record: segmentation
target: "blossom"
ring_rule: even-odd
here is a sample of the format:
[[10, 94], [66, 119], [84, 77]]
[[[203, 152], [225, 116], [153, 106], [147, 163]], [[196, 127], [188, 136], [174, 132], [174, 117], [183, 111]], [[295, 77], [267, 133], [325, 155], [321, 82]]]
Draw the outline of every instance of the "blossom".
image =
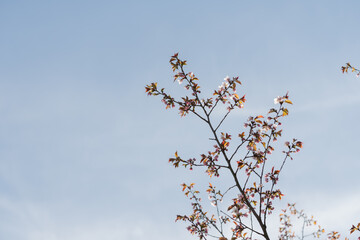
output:
[[274, 104], [277, 104], [283, 102], [283, 98], [279, 96], [278, 97], [274, 99]]
[[225, 82], [229, 82], [230, 81], [230, 77], [228, 76], [227, 75], [224, 79]]
[[234, 101], [236, 99], [237, 99], [235, 94], [233, 94], [229, 96], [230, 99]]
[[184, 79], [178, 79], [177, 82], [178, 80], [179, 84], [183, 84], [182, 83]]
[[266, 125], [267, 126], [263, 126], [260, 130], [260, 132], [268, 132], [266, 131], [270, 130], [270, 126]]
[[236, 206], [232, 208], [232, 212], [237, 215], [239, 215], [239, 210], [237, 206]]
[[222, 85], [219, 86], [219, 89], [222, 90], [228, 87], [229, 85], [229, 83], [227, 82], [223, 82]]

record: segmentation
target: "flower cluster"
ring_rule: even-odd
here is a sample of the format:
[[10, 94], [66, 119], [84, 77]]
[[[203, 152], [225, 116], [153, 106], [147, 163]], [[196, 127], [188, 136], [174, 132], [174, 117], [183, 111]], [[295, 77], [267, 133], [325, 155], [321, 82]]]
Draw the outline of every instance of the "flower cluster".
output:
[[190, 233], [194, 235], [198, 235], [199, 239], [205, 239], [205, 238], [208, 233], [209, 224], [210, 225], [215, 225], [216, 221], [213, 215], [210, 219], [207, 215], [207, 212], [204, 212], [202, 207], [200, 203], [201, 199], [196, 195], [200, 193], [198, 192], [200, 191], [193, 190], [194, 184], [194, 183], [187, 185], [183, 182], [182, 186], [186, 196], [187, 196], [193, 201], [192, 205], [193, 209], [193, 213], [189, 216], [185, 215], [177, 215], [176, 221], [180, 220], [189, 222], [190, 224], [187, 228], [187, 229]]
[[[289, 100], [288, 94], [275, 98], [274, 103], [278, 104], [278, 108], [271, 108], [266, 117], [261, 115], [249, 117], [244, 125], [245, 130], [237, 134], [238, 138], [233, 138], [231, 134], [219, 131], [230, 112], [236, 108], [244, 108], [245, 96], [240, 97], [237, 92], [237, 87], [242, 84], [237, 76], [232, 78], [226, 76], [220, 86], [214, 92], [212, 97], [202, 99], [198, 80], [193, 72], [185, 72], [184, 67], [188, 62], [179, 59], [177, 53], [170, 58], [170, 63], [175, 74], [173, 80], [183, 85], [189, 94], [179, 99], [173, 98], [162, 89], [157, 89], [157, 83], [153, 83], [145, 87], [146, 93], [154, 96], [158, 95], [162, 97], [162, 102], [169, 108], [178, 107], [181, 116], [185, 116], [190, 113], [196, 116], [208, 125], [212, 136], [210, 140], [215, 142], [214, 149], [200, 155], [199, 161], [195, 158], [183, 159], [175, 151], [175, 157], [170, 158], [169, 162], [175, 167], [182, 166], [191, 170], [196, 167], [204, 168], [209, 177], [220, 177], [220, 169], [222, 174], [228, 173], [235, 183], [223, 193], [219, 191], [210, 183], [207, 192], [211, 205], [216, 208], [215, 213], [211, 215], [209, 211], [203, 210], [199, 191], [193, 190], [194, 184], [187, 185], [183, 184], [183, 192], [192, 200], [193, 213], [189, 215], [178, 215], [176, 220], [181, 220], [189, 222], [188, 231], [202, 239], [208, 236], [215, 236], [221, 239], [225, 239], [223, 225], [231, 222], [235, 225], [231, 229], [233, 234], [231, 239], [252, 239], [252, 234], [256, 234], [265, 239], [269, 239], [266, 227], [266, 216], [274, 210], [273, 201], [282, 197], [282, 192], [275, 188], [286, 159], [292, 158], [292, 154], [298, 152], [303, 143], [295, 139], [291, 142], [285, 142], [286, 149], [282, 162], [273, 162], [281, 166], [269, 165], [268, 159], [275, 149], [273, 143], [282, 135], [281, 118], [287, 116], [289, 112], [285, 105], [293, 103]], [[212, 113], [219, 103], [225, 104], [228, 111], [222, 118], [214, 123]], [[219, 204], [230, 190], [235, 191], [237, 197], [228, 199], [232, 204], [222, 211]], [[256, 220], [258, 228], [253, 227], [252, 218]]]
[[288, 92], [286, 95], [281, 97], [279, 96], [274, 99], [274, 104], [281, 104], [285, 102], [291, 104], [293, 103], [288, 99]]
[[[216, 187], [209, 183], [209, 187], [206, 191], [208, 194], [208, 199], [209, 199], [212, 206], [217, 207], [218, 207], [218, 202], [222, 202], [223, 200], [223, 195], [220, 191], [216, 191]], [[228, 219], [229, 218], [225, 218], [221, 220], [223, 220], [227, 221]]]
[[[295, 204], [288, 204], [286, 209], [283, 209], [281, 214], [279, 215], [280, 219], [280, 223], [281, 225], [279, 229], [280, 234], [278, 239], [287, 239], [291, 240], [296, 239], [303, 239], [307, 236], [312, 236], [315, 238], [320, 238], [320, 236], [326, 232], [321, 226], [317, 224], [317, 221], [313, 217], [309, 217], [305, 214], [303, 210], [299, 211], [296, 209]], [[293, 225], [292, 221], [292, 217], [295, 217], [303, 222], [301, 224], [303, 227], [303, 229], [300, 236], [296, 234], [294, 230], [292, 229]], [[311, 229], [311, 232], [305, 232], [305, 227], [309, 228], [312, 226], [318, 226]], [[328, 234], [330, 235], [337, 236], [337, 232], [332, 232], [336, 234]], [[333, 239], [338, 239], [336, 238], [330, 238]]]
[[234, 109], [235, 107], [242, 108], [244, 107], [245, 100], [246, 102], [245, 95], [240, 98], [236, 91], [237, 84], [241, 84], [238, 77], [234, 77], [231, 80], [229, 76], [226, 76], [223, 83], [219, 86], [219, 90], [215, 90], [213, 94], [215, 96], [217, 96], [215, 102], [221, 101], [223, 104], [227, 103], [228, 105], [227, 109], [230, 111]]
[[229, 206], [227, 210], [230, 211], [232, 211], [232, 217], [235, 219], [239, 219], [242, 217], [248, 217], [250, 213], [249, 210], [248, 206], [246, 205], [245, 200], [243, 195], [238, 194], [237, 198], [234, 198], [233, 200], [233, 204]]

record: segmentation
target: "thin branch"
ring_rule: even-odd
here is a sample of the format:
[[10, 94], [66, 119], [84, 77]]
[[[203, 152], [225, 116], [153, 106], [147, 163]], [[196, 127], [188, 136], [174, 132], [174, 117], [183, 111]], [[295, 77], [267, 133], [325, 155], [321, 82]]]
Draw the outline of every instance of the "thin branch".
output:
[[[209, 117], [210, 115], [217, 105], [219, 101], [220, 103], [220, 97], [221, 97], [225, 94], [222, 94], [220, 95], [216, 98], [216, 101], [212, 108], [210, 110], [208, 114]], [[224, 93], [228, 90], [230, 86], [229, 86], [224, 89]]]
[[[263, 163], [261, 172], [260, 183], [260, 188], [259, 199], [260, 203], [259, 208], [259, 213], [261, 217], [262, 206], [261, 201], [262, 197], [263, 183], [263, 177], [266, 161], [266, 157], [270, 144], [270, 142], [275, 131], [272, 129], [270, 134], [268, 137], [268, 139], [265, 150], [264, 149]], [[276, 120], [279, 116], [280, 111], [282, 107], [282, 103], [280, 103], [278, 111], [276, 113], [276, 117], [272, 118], [274, 119], [274, 125], [277, 120]], [[267, 211], [265, 209], [264, 216], [264, 222], [265, 224]], [[272, 192], [273, 187], [272, 185], [271, 192]], [[269, 200], [269, 198], [267, 201], [268, 204]], [[267, 207], [266, 208], [267, 210]]]
[[202, 120], [206, 122], [208, 121], [200, 115], [194, 110], [191, 110], [192, 114], [193, 113], [197, 116]]
[[[202, 217], [206, 219], [206, 221], [210, 223], [222, 236], [224, 236], [222, 232], [223, 231], [220, 231], [215, 223], [213, 223], [213, 221], [208, 218], [201, 208], [199, 208], [199, 212], [201, 213]], [[190, 190], [190, 191], [198, 206], [201, 206], [198, 199], [191, 189]]]
[[[253, 222], [252, 213], [250, 213], [251, 227], [252, 230], [253, 228]], [[252, 239], [253, 232], [251, 232], [250, 239]]]
[[221, 125], [228, 115], [229, 115], [231, 111], [232, 110], [228, 111], [218, 125], [215, 129], [215, 133], [217, 130]]
[[215, 108], [219, 101], [220, 101], [219, 98], [216, 98], [216, 102], [215, 103], [211, 109], [208, 114], [210, 117], [210, 115]]
[[224, 195], [223, 193], [222, 196], [221, 201], [225, 195], [226, 194], [227, 194], [228, 191], [237, 186], [235, 185], [234, 185], [230, 187], [225, 191]]
[[240, 224], [247, 229], [251, 230], [250, 231], [255, 233], [261, 236], [265, 237], [264, 234], [259, 232], [255, 230], [251, 227], [251, 228], [247, 226], [247, 225], [240, 221], [239, 221], [240, 219], [240, 217], [238, 221], [236, 218], [234, 218], [228, 214], [223, 211], [221, 211], [221, 212], [232, 220]]
[[303, 240], [304, 238], [304, 231], [306, 219], [303, 217], [303, 221], [302, 230], [302, 235], [301, 239]]
[[218, 199], [216, 198], [216, 194], [215, 196], [216, 206], [217, 212], [217, 216], [219, 220], [220, 224], [221, 234], [223, 231], [223, 224], [221, 220], [220, 215], [218, 204]]
[[[288, 157], [288, 154], [287, 154], [284, 159], [280, 168], [279, 173], [277, 176], [278, 178], [284, 165]], [[270, 191], [272, 194], [273, 189], [275, 185], [275, 181], [273, 179], [272, 186]], [[265, 208], [264, 219], [264, 221], [266, 221], [267, 213], [267, 208]], [[267, 207], [268, 205], [270, 200], [268, 197], [266, 204]]]
[[[245, 161], [248, 157], [249, 158], [248, 156], [250, 152], [250, 151], [249, 149], [245, 156], [243, 160], [241, 161]], [[239, 169], [238, 167], [235, 172], [236, 175]], [[248, 166], [246, 162], [245, 165], [247, 165]]]
[[248, 137], [243, 141], [241, 142], [243, 143], [239, 144], [233, 153], [230, 158], [230, 162], [231, 161], [233, 157], [234, 157], [241, 146], [246, 142], [247, 142], [250, 137], [250, 133], [252, 129], [250, 129]]

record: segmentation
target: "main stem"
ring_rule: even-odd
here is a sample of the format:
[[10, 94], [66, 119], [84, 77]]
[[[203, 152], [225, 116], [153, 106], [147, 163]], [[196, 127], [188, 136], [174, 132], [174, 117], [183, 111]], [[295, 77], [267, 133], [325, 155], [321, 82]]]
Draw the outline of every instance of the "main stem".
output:
[[[215, 130], [211, 124], [210, 115], [206, 110], [204, 105], [202, 104], [200, 99], [196, 91], [193, 90], [195, 96], [206, 117], [206, 121], [210, 128], [218, 145], [219, 146], [224, 157], [228, 165], [228, 169], [229, 169], [238, 189], [244, 198], [242, 199], [245, 199], [245, 203], [254, 215], [262, 230], [263, 234], [262, 233], [263, 237], [267, 240], [271, 240], [270, 239], [268, 235], [265, 222], [262, 222], [261, 215], [260, 217], [261, 212], [258, 214], [249, 201], [237, 178], [236, 174], [231, 165], [231, 161], [230, 160], [226, 154], [224, 149], [221, 146], [220, 142], [216, 133], [217, 127]], [[191, 84], [191, 83], [188, 78], [187, 78], [182, 66], [181, 65], [181, 70], [185, 77], [187, 81]]]
[[[228, 169], [229, 169], [234, 180], [236, 184], [236, 185], [240, 192], [244, 197], [246, 205], [248, 206], [250, 210], [254, 215], [260, 226], [263, 232], [263, 236], [266, 240], [270, 240], [270, 239], [268, 235], [265, 223], [263, 223], [261, 218], [259, 215], [248, 200], [246, 195], [241, 186], [236, 175], [236, 174], [231, 165], [231, 163], [229, 159], [224, 150], [224, 149], [221, 148], [221, 151], [228, 165]], [[220, 142], [214, 129], [210, 121], [210, 119], [208, 115], [207, 114], [207, 118], [208, 124], [211, 130], [218, 145], [221, 146], [220, 143]]]

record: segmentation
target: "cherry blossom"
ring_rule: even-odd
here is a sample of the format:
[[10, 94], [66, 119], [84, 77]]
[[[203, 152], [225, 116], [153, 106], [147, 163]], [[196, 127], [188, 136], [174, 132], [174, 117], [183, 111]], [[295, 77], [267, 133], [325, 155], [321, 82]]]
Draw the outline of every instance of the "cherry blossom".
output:
[[278, 97], [274, 99], [274, 104], [277, 104], [282, 102], [283, 100], [283, 98], [279, 96]]

